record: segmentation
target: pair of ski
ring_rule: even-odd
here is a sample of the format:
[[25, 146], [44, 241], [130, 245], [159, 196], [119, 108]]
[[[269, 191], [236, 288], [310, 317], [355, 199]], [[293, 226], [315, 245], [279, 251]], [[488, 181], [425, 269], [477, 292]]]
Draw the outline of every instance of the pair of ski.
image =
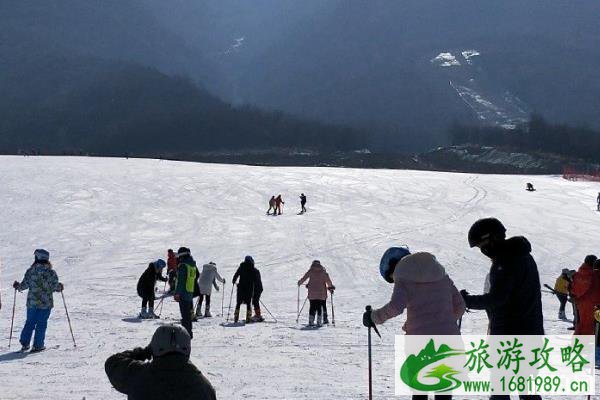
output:
[[54, 346], [46, 347], [39, 349], [33, 349], [29, 350], [28, 348], [26, 349], [21, 349], [16, 351], [15, 353], [20, 354], [36, 354], [44, 352], [50, 350], [54, 349], [58, 349], [61, 345], [56, 345]]

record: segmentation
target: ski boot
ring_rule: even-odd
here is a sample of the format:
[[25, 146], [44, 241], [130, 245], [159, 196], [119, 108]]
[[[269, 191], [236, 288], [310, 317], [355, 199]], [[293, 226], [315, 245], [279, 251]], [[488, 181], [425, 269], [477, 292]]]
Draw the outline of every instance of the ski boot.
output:
[[143, 319], [147, 319], [148, 317], [148, 313], [145, 307], [143, 307], [142, 306], [141, 311], [138, 316], [138, 318]]
[[253, 318], [252, 316], [252, 321], [255, 322], [263, 322], [264, 320], [263, 316], [262, 318], [260, 307], [255, 307], [254, 310], [255, 314]]
[[30, 349], [30, 345], [26, 344], [28, 345], [22, 345], [22, 347], [20, 351], [21, 352], [25, 352]]
[[44, 351], [47, 348], [44, 346], [38, 348], [34, 347], [31, 349], [30, 353], [35, 353]]
[[157, 319], [159, 318], [158, 315], [155, 314], [153, 308], [151, 307], [148, 309], [147, 318], [153, 319]]
[[204, 316], [204, 318], [211, 318], [212, 316], [211, 312], [209, 311], [211, 310], [206, 310]]
[[236, 308], [234, 312], [234, 323], [238, 323], [239, 319], [240, 308]]
[[308, 326], [312, 327], [316, 325], [314, 323], [315, 315], [313, 314], [309, 314], [309, 321]]
[[323, 316], [319, 315], [317, 317], [317, 326], [320, 327], [323, 325], [322, 322], [322, 317]]
[[248, 307], [246, 313], [246, 317], [245, 322], [248, 323], [252, 322], [252, 312], [250, 307]]

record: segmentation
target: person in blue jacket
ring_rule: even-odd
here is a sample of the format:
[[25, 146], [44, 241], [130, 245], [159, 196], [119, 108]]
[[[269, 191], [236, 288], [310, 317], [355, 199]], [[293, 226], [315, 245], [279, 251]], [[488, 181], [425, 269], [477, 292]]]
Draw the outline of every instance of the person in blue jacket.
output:
[[47, 323], [53, 307], [53, 292], [61, 292], [64, 288], [52, 266], [49, 260], [49, 252], [43, 249], [37, 249], [34, 253], [35, 261], [26, 272], [22, 282], [15, 281], [13, 287], [19, 291], [28, 290], [27, 303], [27, 314], [26, 321], [20, 336], [20, 342], [22, 346], [21, 352], [29, 350], [32, 336], [35, 330], [35, 335], [31, 352], [43, 351], [45, 348], [45, 336], [47, 327]]

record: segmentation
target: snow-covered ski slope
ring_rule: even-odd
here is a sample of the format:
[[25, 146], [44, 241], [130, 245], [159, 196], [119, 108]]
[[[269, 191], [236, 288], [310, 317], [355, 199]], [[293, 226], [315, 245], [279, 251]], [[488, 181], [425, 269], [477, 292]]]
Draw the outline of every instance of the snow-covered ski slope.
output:
[[[360, 321], [366, 303], [378, 307], [387, 301], [393, 288], [380, 279], [377, 268], [381, 253], [389, 246], [401, 244], [435, 253], [459, 287], [480, 293], [489, 263], [478, 251], [468, 248], [466, 236], [469, 227], [478, 217], [497, 216], [507, 225], [510, 235], [526, 235], [531, 242], [543, 282], [551, 285], [562, 267], [576, 268], [587, 253], [599, 253], [600, 225], [594, 203], [600, 184], [566, 181], [558, 177], [501, 176], [409, 171], [314, 168], [273, 168], [187, 163], [152, 160], [44, 157], [0, 157], [0, 232], [1, 282], [3, 307], [0, 311], [0, 399], [125, 399], [110, 386], [103, 369], [105, 359], [115, 352], [147, 344], [159, 321], [127, 322], [139, 312], [140, 301], [135, 292], [137, 279], [150, 260], [166, 256], [167, 247], [189, 246], [199, 264], [214, 260], [227, 280], [225, 308], [228, 302], [234, 270], [246, 254], [252, 255], [262, 272], [265, 290], [262, 300], [279, 321], [242, 327], [220, 327], [221, 293], [213, 293], [213, 318], [195, 323], [192, 360], [209, 378], [221, 399], [365, 399], [367, 386], [367, 334]], [[62, 281], [78, 347], [73, 348], [61, 298], [57, 294], [45, 345], [61, 347], [23, 357], [10, 353], [18, 348], [18, 336], [24, 322], [26, 293], [17, 294], [15, 329], [12, 350], [7, 349], [13, 293], [11, 281], [22, 278], [36, 247], [46, 247]], [[311, 331], [299, 329], [307, 322], [307, 307], [296, 325], [296, 283], [314, 259], [322, 260], [337, 287], [335, 302], [336, 326]], [[403, 316], [380, 327], [383, 339], [374, 338], [374, 399], [393, 399], [393, 335], [401, 333]], [[558, 301], [548, 293], [543, 295], [546, 328], [549, 333], [565, 333], [568, 324], [557, 320]], [[483, 333], [487, 327], [484, 312], [465, 315], [462, 332]], [[286, 203], [282, 217], [265, 216], [270, 195], [281, 193]], [[178, 306], [170, 300], [165, 303], [163, 314], [170, 321], [178, 316]], [[300, 192], [308, 195], [308, 213], [298, 216]], [[537, 192], [525, 192], [525, 182], [534, 182]]]

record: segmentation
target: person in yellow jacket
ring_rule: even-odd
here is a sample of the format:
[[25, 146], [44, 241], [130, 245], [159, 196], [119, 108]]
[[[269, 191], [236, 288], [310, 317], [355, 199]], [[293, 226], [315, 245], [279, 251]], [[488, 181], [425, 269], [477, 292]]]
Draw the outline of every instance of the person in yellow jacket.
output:
[[185, 247], [180, 247], [177, 256], [178, 261], [176, 285], [174, 298], [179, 304], [181, 316], [181, 324], [187, 331], [192, 339], [193, 338], [192, 327], [192, 313], [194, 288], [198, 277], [198, 269], [189, 249]]
[[565, 307], [568, 300], [570, 289], [571, 280], [570, 273], [569, 269], [562, 269], [561, 275], [557, 278], [554, 286], [554, 290], [557, 297], [560, 303], [558, 318], [564, 320], [566, 319]]

